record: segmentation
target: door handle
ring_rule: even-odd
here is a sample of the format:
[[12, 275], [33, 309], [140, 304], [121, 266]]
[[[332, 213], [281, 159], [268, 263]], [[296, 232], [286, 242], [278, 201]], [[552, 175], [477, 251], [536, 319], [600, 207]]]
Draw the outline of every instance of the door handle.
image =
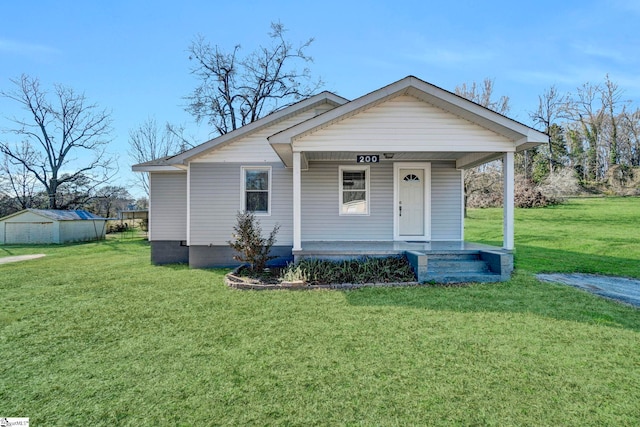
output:
[[402, 216], [402, 206], [399, 206], [399, 216]]

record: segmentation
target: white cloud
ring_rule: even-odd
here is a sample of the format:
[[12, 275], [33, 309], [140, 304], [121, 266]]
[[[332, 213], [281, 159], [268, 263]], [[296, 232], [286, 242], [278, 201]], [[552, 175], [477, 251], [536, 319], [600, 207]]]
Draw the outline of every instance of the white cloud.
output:
[[562, 89], [571, 92], [585, 83], [600, 84], [605, 81], [605, 76], [609, 74], [610, 79], [617, 84], [624, 94], [623, 98], [630, 99], [636, 104], [640, 102], [640, 77], [627, 71], [606, 69], [599, 67], [585, 67], [569, 66], [561, 69], [547, 70], [515, 70], [510, 73], [510, 77], [513, 81], [541, 87], [549, 87], [552, 85], [557, 85]]
[[48, 46], [40, 44], [23, 42], [5, 39], [0, 38], [0, 53], [8, 53], [29, 56], [52, 55], [60, 53], [58, 49]]
[[571, 46], [577, 53], [588, 56], [595, 57], [601, 59], [615, 61], [621, 63], [635, 62], [635, 56], [628, 53], [624, 53], [612, 48], [600, 46], [588, 43], [573, 43]]
[[514, 80], [534, 84], [543, 84], [550, 85], [554, 84], [573, 87], [578, 87], [587, 82], [595, 84], [603, 82], [607, 74], [612, 74], [611, 70], [608, 70], [600, 67], [586, 66], [576, 66], [572, 65], [550, 70], [523, 70], [515, 71], [511, 76]]
[[618, 0], [614, 2], [614, 5], [617, 6], [622, 9], [628, 11], [638, 14], [640, 14], [640, 3], [636, 0]]

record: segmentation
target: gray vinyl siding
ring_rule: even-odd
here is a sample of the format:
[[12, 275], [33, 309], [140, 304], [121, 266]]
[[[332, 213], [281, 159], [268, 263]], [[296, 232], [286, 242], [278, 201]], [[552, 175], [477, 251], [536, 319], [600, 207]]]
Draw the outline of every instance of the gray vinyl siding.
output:
[[[392, 161], [370, 165], [370, 215], [338, 215], [339, 195], [339, 179], [338, 174], [339, 166], [350, 163], [311, 162], [309, 170], [302, 172], [302, 241], [354, 240], [377, 241], [393, 240], [393, 188], [394, 182]], [[432, 240], [461, 240], [461, 184], [460, 171], [456, 170], [453, 162], [431, 162], [431, 228]]]
[[431, 168], [431, 234], [432, 240], [460, 240], [462, 237], [462, 196], [461, 171], [455, 169], [455, 163], [433, 162]]
[[350, 164], [346, 163], [311, 162], [308, 171], [302, 171], [302, 241], [359, 240], [393, 240], [393, 162], [387, 162], [376, 164], [370, 164], [370, 195], [369, 215], [339, 215], [339, 166]]
[[150, 174], [150, 198], [151, 202], [149, 223], [150, 231], [150, 240], [155, 241], [179, 241], [187, 239], [187, 172], [169, 173], [154, 172]]
[[277, 236], [277, 245], [292, 245], [292, 211], [292, 172], [279, 163], [191, 163], [190, 168], [190, 198], [191, 202], [190, 221], [191, 230], [190, 237], [190, 245], [226, 245], [230, 239], [236, 220], [236, 216], [241, 207], [241, 168], [253, 166], [259, 167], [272, 166], [271, 187], [271, 210], [268, 216], [258, 215], [264, 237], [268, 235], [276, 223], [280, 225], [280, 230]]
[[343, 151], [347, 140], [350, 151], [379, 152], [428, 151], [443, 152], [503, 151], [513, 149], [513, 142], [506, 137], [489, 130], [433, 105], [409, 95], [404, 95], [388, 100], [320, 128], [295, 140], [293, 145], [304, 151]]
[[[370, 214], [365, 216], [359, 215], [339, 215], [339, 165], [350, 164], [345, 162], [311, 162], [309, 170], [302, 172], [302, 241], [350, 240], [393, 240], [393, 161], [370, 165]], [[237, 163], [192, 163], [190, 175], [191, 207], [191, 245], [226, 245], [231, 236], [237, 212], [241, 209], [241, 166], [265, 166], [265, 164]], [[453, 162], [432, 162], [431, 175], [431, 231], [433, 240], [459, 240], [461, 236], [461, 185], [460, 172], [455, 169]], [[263, 230], [263, 235], [267, 235], [276, 223], [280, 224], [277, 245], [292, 245], [292, 172], [280, 164], [272, 163], [271, 208], [271, 216], [258, 216]]]

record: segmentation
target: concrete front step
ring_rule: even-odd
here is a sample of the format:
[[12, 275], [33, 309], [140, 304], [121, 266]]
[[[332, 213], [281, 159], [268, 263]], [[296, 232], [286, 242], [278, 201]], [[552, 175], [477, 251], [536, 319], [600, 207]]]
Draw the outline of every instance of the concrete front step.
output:
[[439, 252], [429, 253], [427, 254], [430, 261], [470, 261], [481, 260], [481, 255], [477, 250], [472, 252], [461, 252], [453, 253], [449, 252], [443, 253]]
[[419, 282], [448, 283], [493, 282], [508, 280], [512, 269], [512, 257], [507, 254], [484, 251], [469, 251], [453, 253], [421, 253], [417, 251], [407, 251], [406, 253]]
[[450, 259], [446, 260], [429, 258], [427, 272], [430, 273], [443, 273], [447, 272], [464, 273], [489, 273], [490, 271], [487, 265], [484, 261], [478, 259], [474, 260], [456, 260]]

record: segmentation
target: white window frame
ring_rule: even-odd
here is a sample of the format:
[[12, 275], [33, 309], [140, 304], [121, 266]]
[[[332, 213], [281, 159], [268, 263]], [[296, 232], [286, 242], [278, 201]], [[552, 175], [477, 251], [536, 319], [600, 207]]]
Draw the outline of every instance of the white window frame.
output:
[[268, 201], [267, 212], [251, 212], [257, 216], [271, 216], [272, 182], [272, 166], [241, 166], [241, 182], [240, 203], [242, 212], [246, 212], [246, 171], [253, 171], [257, 170], [262, 171], [268, 171], [268, 187], [267, 191], [268, 195]]
[[[339, 168], [338, 180], [339, 186], [339, 197], [338, 212], [340, 216], [369, 216], [371, 211], [370, 206], [370, 165], [340, 165]], [[366, 213], [353, 213], [343, 212], [342, 208], [343, 206], [343, 171], [365, 171], [365, 190]]]

